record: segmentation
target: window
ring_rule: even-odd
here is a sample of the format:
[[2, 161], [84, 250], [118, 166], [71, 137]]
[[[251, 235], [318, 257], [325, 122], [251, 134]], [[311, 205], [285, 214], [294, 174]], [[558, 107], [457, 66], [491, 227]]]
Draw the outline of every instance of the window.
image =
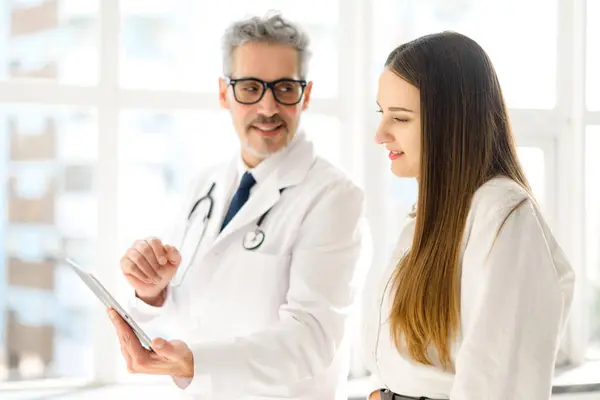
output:
[[39, 79], [71, 84], [91, 85], [96, 83], [98, 75], [97, 16], [98, 0], [61, 1], [57, 0], [36, 1], [24, 0], [1, 0], [0, 5], [0, 19], [7, 28], [0, 31], [0, 79]]
[[[535, 0], [512, 0], [500, 2], [469, 0], [440, 1], [436, 0], [411, 0], [393, 1], [377, 0], [374, 11], [375, 21], [374, 31], [377, 37], [374, 47], [374, 59], [375, 71], [380, 71], [389, 52], [399, 44], [422, 35], [447, 30], [451, 30], [468, 35], [484, 47], [496, 68], [508, 106], [512, 108], [543, 109], [550, 109], [554, 107], [556, 98], [556, 81], [557, 1]], [[531, 20], [535, 19], [535, 29], [531, 29]], [[510, 21], [510, 29], [507, 29], [507, 21]]]
[[597, 150], [600, 146], [600, 126], [587, 126], [585, 138], [585, 212], [586, 218], [585, 235], [586, 239], [585, 246], [586, 252], [585, 263], [587, 267], [586, 272], [590, 320], [589, 320], [591, 355], [596, 358], [600, 356], [600, 237], [600, 185], [598, 179], [600, 172], [600, 160], [597, 154]]
[[[250, 2], [237, 0], [220, 3], [216, 8], [213, 1], [177, 0], [175, 8], [172, 0], [153, 1], [151, 6], [144, 1], [134, 0], [122, 0], [122, 15], [121, 84], [127, 88], [184, 90], [189, 91], [216, 92], [218, 88], [217, 78], [222, 75], [221, 39], [226, 26], [234, 19], [256, 14], [262, 15], [275, 6], [286, 16], [292, 17], [306, 28], [312, 39], [313, 55], [309, 78], [318, 82], [313, 91], [313, 97], [334, 97], [337, 92], [337, 35], [336, 26], [338, 9], [336, 1], [317, 2], [313, 0], [300, 3], [290, 2], [256, 1]], [[319, 7], [319, 13], [310, 12], [314, 7]]]
[[600, 18], [600, 2], [596, 0], [588, 0], [587, 3], [587, 56], [587, 79], [586, 83], [587, 95], [587, 109], [595, 111], [600, 111], [600, 41], [597, 39], [600, 38], [600, 26], [596, 23]]
[[323, 114], [316, 114], [308, 111], [303, 117], [301, 124], [307, 135], [314, 144], [316, 152], [335, 165], [343, 168], [342, 149], [341, 143], [349, 139], [342, 137], [342, 125], [340, 121], [337, 117]]
[[517, 150], [520, 162], [531, 187], [533, 194], [538, 202], [540, 203], [540, 207], [544, 208], [546, 199], [545, 182], [547, 177], [546, 174], [545, 156], [544, 152], [541, 148], [532, 146], [519, 146]]
[[2, 207], [5, 218], [0, 225], [0, 236], [3, 244], [0, 259], [0, 303], [3, 311], [0, 315], [0, 380], [11, 380], [64, 377], [91, 378], [93, 371], [89, 307], [92, 300], [86, 289], [62, 261], [66, 254], [88, 265], [94, 258], [94, 242], [96, 233], [97, 207], [94, 178], [97, 149], [97, 124], [94, 110], [71, 107], [55, 107], [40, 105], [11, 104], [0, 107], [0, 135], [3, 139], [0, 163], [4, 185], [2, 189]]
[[[588, 308], [591, 346], [600, 350], [600, 256], [596, 244], [600, 231], [600, 201], [593, 178], [600, 173], [593, 152], [599, 141], [600, 75], [599, 28], [591, 23], [600, 17], [598, 1], [588, 1], [587, 60], [572, 60], [587, 65], [586, 94], [567, 82], [578, 81], [580, 71], [555, 67], [574, 54], [566, 50], [580, 21], [572, 21], [576, 7], [570, 0], [533, 0], [498, 2], [471, 0], [385, 0], [350, 2], [335, 0], [236, 0], [217, 2], [197, 0], [0, 0], [0, 121], [0, 172], [4, 186], [0, 202], [5, 213], [0, 225], [2, 252], [0, 259], [0, 381], [50, 377], [119, 379], [115, 364], [123, 365], [111, 331], [90, 332], [92, 308], [101, 306], [59, 260], [65, 254], [91, 267], [116, 263], [131, 240], [165, 229], [190, 178], [201, 168], [226, 156], [238, 143], [226, 110], [219, 110], [216, 93], [221, 69], [221, 36], [226, 23], [249, 14], [263, 14], [272, 7], [303, 25], [310, 32], [313, 50], [308, 77], [314, 81], [313, 103], [301, 122], [320, 153], [337, 165], [363, 172], [362, 182], [366, 188], [378, 262], [386, 262], [396, 238], [397, 220], [409, 208], [417, 194], [414, 180], [393, 179], [372, 151], [374, 90], [386, 55], [400, 43], [428, 32], [453, 29], [470, 35], [486, 49], [496, 67], [516, 127], [520, 158], [534, 191], [549, 213], [551, 225], [564, 240], [581, 242], [580, 230], [585, 230], [585, 261], [589, 304], [573, 304], [579, 311]], [[586, 204], [585, 221], [572, 218], [571, 207], [562, 205], [565, 192], [563, 170], [577, 171], [584, 154], [554, 145], [585, 137], [585, 193], [573, 193], [572, 204]], [[585, 97], [589, 111], [583, 119], [588, 131], [575, 129], [568, 121], [575, 117], [556, 107], [557, 100], [578, 98]], [[102, 281], [111, 288], [125, 284], [117, 270], [102, 269]], [[576, 258], [584, 256], [574, 243], [566, 248]], [[365, 373], [354, 359], [352, 377]], [[369, 40], [358, 39], [365, 32]]]
[[236, 150], [238, 145], [236, 135], [226, 112], [202, 111], [175, 111], [163, 112], [152, 110], [126, 110], [122, 113], [120, 133], [119, 210], [119, 233], [123, 240], [122, 245], [128, 247], [134, 239], [142, 239], [152, 232], [159, 234], [161, 229], [166, 228], [174, 210], [179, 206], [176, 195], [183, 193], [190, 180], [201, 170], [222, 161], [227, 154]]

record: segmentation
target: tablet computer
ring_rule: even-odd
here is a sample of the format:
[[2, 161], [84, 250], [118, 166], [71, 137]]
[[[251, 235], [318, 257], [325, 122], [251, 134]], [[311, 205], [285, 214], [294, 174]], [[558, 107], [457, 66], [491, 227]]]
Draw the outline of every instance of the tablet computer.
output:
[[152, 351], [151, 340], [118, 302], [113, 297], [108, 291], [97, 279], [92, 273], [85, 271], [82, 267], [72, 260], [68, 258], [64, 259], [68, 264], [95, 295], [105, 306], [114, 309], [131, 328], [138, 338], [141, 344], [148, 350]]

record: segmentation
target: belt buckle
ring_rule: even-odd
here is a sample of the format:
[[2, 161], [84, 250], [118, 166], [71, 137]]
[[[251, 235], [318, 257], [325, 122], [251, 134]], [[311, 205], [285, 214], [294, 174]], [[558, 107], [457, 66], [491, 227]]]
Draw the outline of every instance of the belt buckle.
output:
[[430, 399], [429, 398], [421, 396], [422, 397], [411, 397], [400, 395], [398, 395], [388, 389], [385, 389], [381, 391], [381, 400], [388, 400], [405, 399], [426, 400]]
[[394, 400], [394, 393], [387, 389], [383, 389], [382, 391], [381, 389], [381, 400]]
[[[383, 394], [381, 397], [382, 400], [390, 400], [403, 399], [407, 399], [410, 398], [402, 395], [399, 395], [395, 393], [388, 389], [384, 389], [382, 393]], [[425, 399], [427, 398], [422, 398]]]

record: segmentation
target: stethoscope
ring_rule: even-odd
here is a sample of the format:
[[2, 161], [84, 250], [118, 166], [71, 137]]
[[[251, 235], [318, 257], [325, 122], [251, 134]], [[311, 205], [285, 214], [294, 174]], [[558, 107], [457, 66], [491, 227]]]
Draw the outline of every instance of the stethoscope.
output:
[[[214, 200], [212, 193], [217, 183], [212, 183], [207, 193], [196, 201], [188, 214], [187, 221], [180, 244], [179, 249], [181, 249], [187, 237], [189, 229], [193, 221], [194, 213], [203, 202], [208, 202], [208, 207], [205, 215], [203, 219], [203, 225], [201, 234], [193, 252], [190, 259], [190, 263], [193, 261], [204, 238], [206, 230], [212, 216], [214, 205]], [[258, 249], [263, 243], [265, 239], [265, 232], [261, 227], [266, 217], [273, 207], [271, 207], [264, 213], [260, 217], [257, 222], [254, 230], [245, 234], [242, 243], [243, 249], [251, 251]], [[280, 189], [280, 193], [283, 192], [284, 189]]]

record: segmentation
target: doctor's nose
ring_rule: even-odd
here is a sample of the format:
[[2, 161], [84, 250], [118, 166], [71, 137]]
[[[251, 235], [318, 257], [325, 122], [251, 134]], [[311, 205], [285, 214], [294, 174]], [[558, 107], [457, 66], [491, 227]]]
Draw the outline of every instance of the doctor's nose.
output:
[[273, 94], [271, 90], [267, 89], [262, 98], [258, 104], [258, 112], [263, 115], [269, 117], [279, 113], [279, 105], [275, 99]]

